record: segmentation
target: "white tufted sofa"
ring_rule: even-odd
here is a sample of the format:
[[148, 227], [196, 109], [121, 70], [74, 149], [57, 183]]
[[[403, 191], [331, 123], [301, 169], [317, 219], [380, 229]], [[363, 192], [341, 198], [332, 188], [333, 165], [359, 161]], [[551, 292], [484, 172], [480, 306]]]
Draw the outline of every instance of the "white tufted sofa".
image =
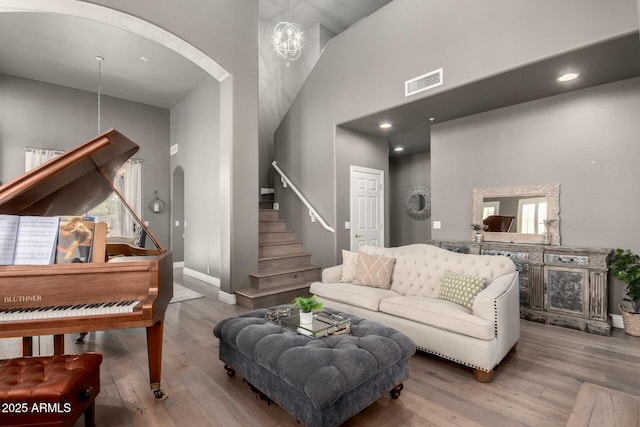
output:
[[[396, 262], [392, 273], [390, 290], [346, 283], [341, 283], [342, 265], [323, 269], [322, 282], [314, 282], [309, 289], [327, 306], [386, 324], [399, 330], [414, 340], [418, 349], [443, 357], [473, 368], [475, 379], [484, 382], [491, 381], [494, 368], [519, 341], [519, 296], [518, 273], [512, 260], [503, 256], [459, 254], [427, 244], [415, 244], [394, 248], [364, 247], [359, 250], [370, 254], [395, 258]], [[473, 276], [480, 276], [487, 279], [487, 287], [476, 296], [471, 309], [439, 298], [440, 282], [446, 271]]]

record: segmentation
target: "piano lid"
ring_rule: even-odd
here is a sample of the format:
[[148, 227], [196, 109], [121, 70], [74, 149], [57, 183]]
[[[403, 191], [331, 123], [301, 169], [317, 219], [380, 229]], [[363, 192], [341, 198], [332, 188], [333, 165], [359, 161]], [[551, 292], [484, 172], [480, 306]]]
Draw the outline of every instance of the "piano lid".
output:
[[111, 129], [78, 147], [51, 160], [0, 186], [0, 214], [53, 216], [66, 215], [82, 215], [102, 202], [115, 192], [140, 226], [144, 228], [156, 247], [162, 249], [160, 244], [113, 184], [114, 178], [124, 164], [139, 150], [139, 146], [115, 129]]
[[113, 179], [124, 163], [138, 151], [138, 145], [116, 130], [112, 129], [78, 147], [55, 158], [8, 182], [0, 187], [0, 213], [22, 215], [54, 216], [59, 215], [81, 215], [99, 204], [114, 192]]

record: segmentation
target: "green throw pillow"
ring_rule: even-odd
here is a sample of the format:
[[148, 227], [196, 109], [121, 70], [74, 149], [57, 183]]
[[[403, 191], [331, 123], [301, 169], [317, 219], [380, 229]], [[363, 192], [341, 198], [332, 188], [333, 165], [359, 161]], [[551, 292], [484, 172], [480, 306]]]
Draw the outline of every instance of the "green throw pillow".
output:
[[482, 277], [478, 277], [468, 276], [447, 271], [442, 278], [439, 296], [439, 298], [453, 302], [471, 309], [476, 296], [481, 291], [485, 288], [486, 283], [486, 279]]

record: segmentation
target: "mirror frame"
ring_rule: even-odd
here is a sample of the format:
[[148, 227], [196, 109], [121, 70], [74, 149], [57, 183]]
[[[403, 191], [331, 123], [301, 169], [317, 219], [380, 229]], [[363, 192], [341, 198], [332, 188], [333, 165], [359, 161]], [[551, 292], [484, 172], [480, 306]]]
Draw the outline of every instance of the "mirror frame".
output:
[[[560, 245], [559, 202], [559, 196], [560, 188], [559, 184], [547, 184], [549, 185], [493, 188], [483, 189], [473, 189], [473, 205], [472, 224], [482, 224], [483, 198], [505, 197], [522, 196], [526, 197], [539, 196], [546, 196], [547, 200], [547, 218], [550, 220], [555, 220], [548, 228], [550, 236], [549, 245]], [[518, 243], [531, 244], [543, 244], [543, 234], [530, 234], [499, 232], [484, 232], [484, 240], [494, 242]]]
[[[425, 220], [431, 216], [431, 195], [430, 188], [426, 186], [422, 185], [417, 185], [408, 191], [405, 197], [403, 205], [409, 217], [418, 220]], [[425, 206], [422, 210], [418, 210], [412, 207], [411, 202], [412, 198], [417, 195], [425, 198]]]

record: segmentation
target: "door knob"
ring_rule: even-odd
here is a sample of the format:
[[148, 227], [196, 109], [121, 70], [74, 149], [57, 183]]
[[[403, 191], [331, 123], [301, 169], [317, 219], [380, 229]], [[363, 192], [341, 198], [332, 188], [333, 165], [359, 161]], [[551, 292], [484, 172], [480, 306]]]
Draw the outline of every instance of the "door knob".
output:
[[355, 234], [355, 238], [360, 238], [364, 236], [357, 233]]

